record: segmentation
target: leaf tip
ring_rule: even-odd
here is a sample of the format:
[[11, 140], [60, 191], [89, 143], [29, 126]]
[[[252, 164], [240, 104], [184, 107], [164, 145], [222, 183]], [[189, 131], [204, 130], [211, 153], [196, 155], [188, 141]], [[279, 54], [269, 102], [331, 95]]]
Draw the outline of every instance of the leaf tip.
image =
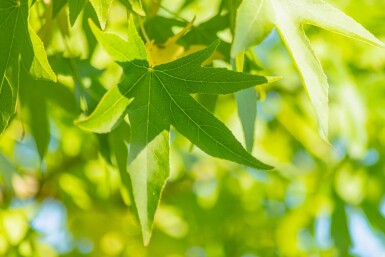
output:
[[143, 243], [146, 248], [149, 244], [152, 236], [152, 231], [148, 229], [143, 229], [142, 232]]
[[271, 83], [279, 81], [284, 78], [282, 77], [284, 76], [266, 76], [267, 82], [267, 83]]
[[238, 42], [237, 38], [235, 38], [232, 44], [231, 51], [230, 49], [230, 54], [231, 58], [235, 58], [240, 52], [244, 50], [240, 45]]
[[91, 121], [90, 117], [82, 117], [77, 119], [72, 123], [83, 130], [94, 133], [102, 134], [110, 132], [110, 130], [107, 130], [100, 126], [93, 126], [90, 121]]
[[378, 39], [379, 43], [378, 41], [378, 47], [385, 49], [385, 43], [379, 40]]
[[272, 166], [264, 163], [259, 163], [258, 168], [258, 169], [267, 171], [271, 171], [275, 169], [276, 168]]

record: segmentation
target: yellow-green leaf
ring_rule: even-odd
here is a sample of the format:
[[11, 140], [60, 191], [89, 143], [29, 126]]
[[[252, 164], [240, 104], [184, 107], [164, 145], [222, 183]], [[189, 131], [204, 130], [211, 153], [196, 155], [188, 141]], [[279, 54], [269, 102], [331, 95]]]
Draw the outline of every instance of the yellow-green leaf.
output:
[[290, 0], [244, 0], [238, 9], [234, 42], [232, 48], [232, 56], [254, 44], [258, 43], [268, 34], [273, 27], [276, 27], [288, 49], [299, 71], [317, 116], [320, 130], [320, 134], [326, 141], [328, 134], [328, 82], [320, 63], [315, 55], [305, 34], [303, 28], [303, 24], [310, 24], [374, 45], [384, 47], [384, 44], [354, 20], [329, 4], [322, 0], [304, 0], [300, 1]]

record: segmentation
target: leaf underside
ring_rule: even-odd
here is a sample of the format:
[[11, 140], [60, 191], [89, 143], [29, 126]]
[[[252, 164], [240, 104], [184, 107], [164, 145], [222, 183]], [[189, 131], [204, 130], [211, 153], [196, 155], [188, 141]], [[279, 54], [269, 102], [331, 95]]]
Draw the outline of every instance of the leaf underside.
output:
[[276, 27], [291, 55], [297, 67], [307, 91], [315, 111], [318, 121], [320, 134], [326, 141], [328, 136], [328, 82], [321, 65], [316, 56], [303, 29], [303, 24], [310, 24], [374, 45], [384, 47], [384, 44], [354, 20], [329, 4], [321, 0], [305, 0], [301, 1], [287, 0], [276, 1], [274, 0], [244, 0], [238, 9], [234, 41], [232, 51], [233, 56], [252, 45], [261, 42], [267, 35], [273, 27]]
[[101, 32], [90, 20], [90, 24], [95, 36], [105, 49], [114, 59], [118, 60], [124, 71], [124, 78], [120, 84], [110, 89], [104, 96], [92, 114], [85, 118], [77, 121], [78, 126], [84, 129], [99, 133], [108, 133], [117, 126], [128, 112], [131, 128], [131, 138], [129, 156], [129, 170], [136, 207], [142, 229], [144, 242], [149, 243], [154, 216], [162, 190], [166, 182], [169, 172], [169, 135], [170, 125], [205, 152], [213, 156], [225, 159], [258, 169], [271, 169], [271, 167], [256, 159], [245, 150], [228, 128], [211, 113], [196, 101], [191, 95], [197, 93], [212, 95], [227, 94], [268, 82], [265, 77], [235, 72], [219, 68], [201, 68], [202, 63], [212, 55], [218, 46], [218, 41], [214, 43], [205, 49], [172, 62], [152, 67], [149, 64], [145, 46], [138, 34], [131, 18], [129, 29], [129, 43], [113, 34]]

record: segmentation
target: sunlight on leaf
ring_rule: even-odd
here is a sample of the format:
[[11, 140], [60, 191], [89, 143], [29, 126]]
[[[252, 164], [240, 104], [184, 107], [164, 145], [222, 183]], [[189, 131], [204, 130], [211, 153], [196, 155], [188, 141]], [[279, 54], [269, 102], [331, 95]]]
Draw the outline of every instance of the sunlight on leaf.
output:
[[319, 62], [312, 49], [303, 29], [303, 24], [310, 24], [377, 46], [385, 47], [383, 43], [376, 38], [369, 32], [347, 15], [322, 0], [307, 0], [299, 2], [291, 0], [276, 1], [270, 0], [244, 0], [238, 10], [234, 41], [232, 49], [232, 56], [253, 44], [261, 42], [267, 35], [273, 27], [276, 27], [288, 49], [300, 73], [312, 103], [318, 119], [320, 134], [327, 142], [328, 138], [328, 84], [327, 79]]

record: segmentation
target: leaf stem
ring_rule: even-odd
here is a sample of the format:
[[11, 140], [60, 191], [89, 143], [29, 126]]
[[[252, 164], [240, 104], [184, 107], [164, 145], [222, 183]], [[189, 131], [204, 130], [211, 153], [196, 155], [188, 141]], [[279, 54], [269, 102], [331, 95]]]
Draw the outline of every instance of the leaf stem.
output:
[[150, 41], [150, 40], [146, 31], [144, 25], [142, 18], [138, 15], [137, 15], [139, 22], [141, 31], [147, 43], [148, 42]]
[[183, 21], [188, 23], [189, 21], [180, 16], [179, 14], [173, 11], [172, 11], [166, 7], [161, 4], [160, 7], [161, 8], [170, 14], [174, 16], [174, 17], [179, 19]]

